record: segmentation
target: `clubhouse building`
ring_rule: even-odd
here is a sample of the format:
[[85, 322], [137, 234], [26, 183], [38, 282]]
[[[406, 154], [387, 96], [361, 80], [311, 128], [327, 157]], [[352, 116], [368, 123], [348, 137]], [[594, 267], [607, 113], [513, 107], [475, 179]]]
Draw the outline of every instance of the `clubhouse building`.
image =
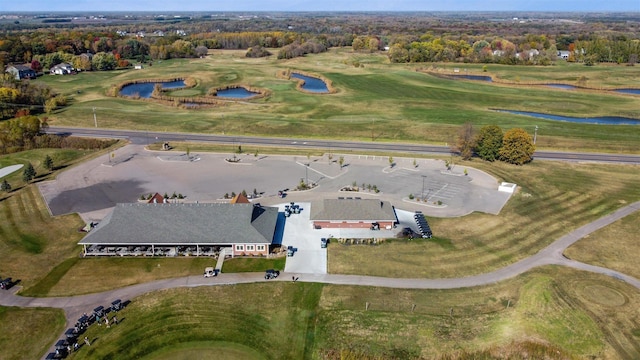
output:
[[218, 254], [222, 248], [231, 248], [233, 256], [245, 255], [266, 256], [273, 241], [278, 217], [278, 208], [248, 203], [130, 203], [119, 204], [94, 228], [80, 241], [85, 256], [212, 256]]

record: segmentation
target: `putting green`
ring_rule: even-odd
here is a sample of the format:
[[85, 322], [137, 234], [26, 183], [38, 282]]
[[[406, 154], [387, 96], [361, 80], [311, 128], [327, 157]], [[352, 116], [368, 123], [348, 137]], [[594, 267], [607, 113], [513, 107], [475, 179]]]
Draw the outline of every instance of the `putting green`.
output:
[[197, 342], [183, 343], [176, 346], [160, 348], [142, 359], [147, 360], [189, 360], [204, 359], [231, 360], [263, 360], [265, 357], [253, 349], [249, 347], [240, 344], [228, 342], [213, 341], [209, 342]]

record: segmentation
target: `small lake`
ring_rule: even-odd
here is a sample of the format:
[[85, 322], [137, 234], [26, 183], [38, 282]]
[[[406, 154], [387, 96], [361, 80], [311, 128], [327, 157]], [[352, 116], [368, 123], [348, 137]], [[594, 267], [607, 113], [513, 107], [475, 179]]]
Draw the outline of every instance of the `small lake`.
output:
[[120, 91], [120, 95], [132, 97], [133, 96], [138, 96], [141, 98], [150, 98], [156, 84], [160, 84], [163, 89], [170, 89], [186, 87], [183, 80], [175, 80], [177, 81], [163, 82], [158, 82], [140, 83], [130, 84], [123, 87]]
[[631, 118], [619, 117], [595, 117], [583, 118], [571, 117], [547, 114], [531, 112], [506, 110], [497, 110], [500, 112], [505, 112], [513, 114], [522, 115], [545, 119], [549, 120], [569, 122], [578, 123], [595, 124], [618, 125], [640, 125], [640, 120]]
[[449, 77], [456, 79], [460, 78], [463, 79], [471, 80], [482, 81], [492, 82], [492, 78], [490, 76], [474, 75], [452, 75]]
[[318, 93], [329, 93], [329, 90], [325, 82], [318, 78], [311, 77], [302, 75], [297, 73], [291, 73], [291, 77], [303, 80], [304, 84], [302, 85], [302, 89], [306, 91]]
[[576, 89], [576, 87], [572, 85], [564, 84], [548, 84], [544, 86], [546, 86], [554, 88], [563, 89], [567, 90]]
[[629, 88], [631, 89], [619, 89], [613, 90], [613, 91], [621, 93], [632, 94], [640, 95], [640, 89], [633, 89]]
[[217, 90], [216, 96], [219, 97], [244, 99], [253, 97], [254, 96], [259, 95], [259, 93], [248, 91], [247, 89], [240, 87], [236, 88], [232, 88]]

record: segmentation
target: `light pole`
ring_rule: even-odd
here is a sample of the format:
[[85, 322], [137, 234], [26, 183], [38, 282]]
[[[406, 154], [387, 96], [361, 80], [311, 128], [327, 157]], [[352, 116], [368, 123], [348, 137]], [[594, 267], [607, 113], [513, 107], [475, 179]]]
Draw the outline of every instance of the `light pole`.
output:
[[98, 127], [97, 122], [96, 111], [96, 107], [93, 107], [93, 111], [94, 123], [96, 128]]
[[422, 184], [421, 199], [422, 197], [424, 201], [424, 195], [425, 181], [426, 175], [421, 175], [422, 177]]
[[538, 127], [537, 125], [535, 126], [534, 135], [533, 143], [535, 146], [536, 142], [537, 136]]
[[309, 187], [308, 176], [308, 171], [309, 163], [308, 163], [306, 164], [305, 165], [305, 173], [306, 183], [307, 187]]

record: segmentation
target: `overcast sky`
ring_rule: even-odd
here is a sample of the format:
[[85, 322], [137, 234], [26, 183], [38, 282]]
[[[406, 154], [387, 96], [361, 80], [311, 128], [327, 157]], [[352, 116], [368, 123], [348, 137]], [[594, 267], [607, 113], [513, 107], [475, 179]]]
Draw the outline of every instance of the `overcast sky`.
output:
[[592, 11], [623, 12], [640, 12], [640, 0], [319, 0], [129, 0], [36, 0], [24, 1], [0, 0], [0, 12], [15, 11], [34, 11], [38, 12], [57, 11], [89, 11], [93, 12], [118, 11], [151, 11], [155, 12], [172, 11], [338, 11], [565, 11], [588, 12]]

